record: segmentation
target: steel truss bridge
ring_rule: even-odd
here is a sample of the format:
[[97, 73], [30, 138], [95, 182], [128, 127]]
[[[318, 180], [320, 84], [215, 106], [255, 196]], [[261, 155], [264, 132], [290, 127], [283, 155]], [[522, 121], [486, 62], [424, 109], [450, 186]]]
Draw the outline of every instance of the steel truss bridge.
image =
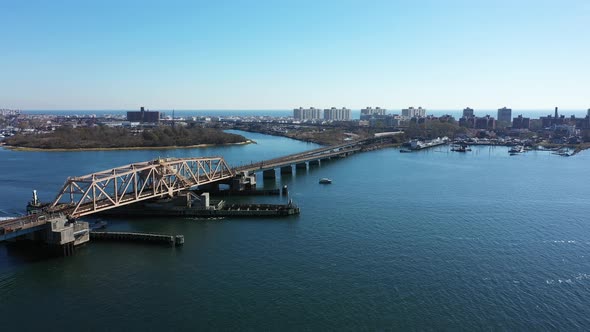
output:
[[39, 213], [19, 218], [0, 221], [0, 233], [15, 232], [23, 231], [43, 225], [50, 216], [62, 214], [72, 219], [149, 199], [165, 196], [172, 196], [176, 193], [197, 186], [224, 180], [231, 179], [235, 174], [222, 157], [208, 157], [204, 158], [168, 158], [127, 165], [83, 176], [68, 178], [52, 203], [41, 207]]

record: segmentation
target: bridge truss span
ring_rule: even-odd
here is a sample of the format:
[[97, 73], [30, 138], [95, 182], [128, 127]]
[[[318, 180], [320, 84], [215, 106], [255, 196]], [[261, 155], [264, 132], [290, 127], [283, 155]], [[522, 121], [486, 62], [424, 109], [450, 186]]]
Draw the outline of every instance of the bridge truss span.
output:
[[148, 199], [166, 195], [171, 196], [180, 191], [189, 189], [193, 187], [231, 178], [235, 174], [222, 157], [206, 157], [202, 158], [168, 158], [127, 165], [83, 176], [68, 178], [48, 210], [64, 212], [69, 216], [75, 218]]

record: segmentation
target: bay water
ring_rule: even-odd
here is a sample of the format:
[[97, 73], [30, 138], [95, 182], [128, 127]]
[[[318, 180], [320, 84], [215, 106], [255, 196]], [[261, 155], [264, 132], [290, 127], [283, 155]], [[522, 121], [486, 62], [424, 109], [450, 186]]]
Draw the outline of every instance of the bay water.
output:
[[[61, 329], [118, 330], [297, 330], [421, 330], [425, 329], [500, 330], [581, 330], [590, 326], [590, 254], [589, 153], [585, 151], [568, 158], [537, 150], [511, 157], [506, 147], [480, 146], [467, 153], [455, 153], [444, 147], [404, 154], [393, 148], [353, 155], [270, 181], [258, 178], [258, 188], [289, 187], [289, 196], [235, 198], [240, 202], [286, 203], [289, 198], [301, 208], [301, 215], [284, 218], [239, 218], [211, 220], [188, 218], [105, 219], [111, 232], [119, 230], [183, 234], [186, 243], [181, 249], [141, 244], [92, 242], [78, 250], [75, 256], [64, 258], [40, 258], [0, 244], [0, 314], [3, 330]], [[34, 188], [42, 201], [51, 201], [68, 176], [82, 175], [126, 164], [163, 157], [223, 156], [232, 167], [318, 147], [286, 138], [239, 132], [258, 144], [194, 149], [70, 152], [17, 152], [0, 148], [0, 216], [22, 214]], [[317, 184], [323, 176], [333, 179], [332, 185]]]

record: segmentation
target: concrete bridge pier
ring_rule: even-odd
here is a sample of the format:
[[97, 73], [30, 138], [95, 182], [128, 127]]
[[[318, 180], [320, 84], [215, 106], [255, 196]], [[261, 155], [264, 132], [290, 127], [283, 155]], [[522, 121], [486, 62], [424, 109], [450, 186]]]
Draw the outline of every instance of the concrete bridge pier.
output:
[[263, 179], [276, 179], [276, 171], [275, 169], [271, 169], [269, 170], [264, 170], [263, 173]]
[[281, 175], [292, 175], [292, 165], [288, 165], [280, 168]]
[[235, 175], [230, 184], [230, 189], [233, 190], [251, 190], [256, 188], [256, 180], [255, 173], [251, 174], [248, 173], [250, 172], [245, 171], [243, 172], [239, 172], [241, 173]]
[[20, 237], [20, 239], [44, 244], [52, 255], [59, 256], [72, 256], [75, 252], [75, 247], [89, 241], [90, 226], [88, 222], [75, 221], [75, 222], [69, 220], [64, 216], [58, 216], [52, 218], [39, 230]]
[[247, 189], [254, 190], [256, 189], [256, 173], [251, 173], [253, 174], [248, 174], [247, 177], [248, 178]]

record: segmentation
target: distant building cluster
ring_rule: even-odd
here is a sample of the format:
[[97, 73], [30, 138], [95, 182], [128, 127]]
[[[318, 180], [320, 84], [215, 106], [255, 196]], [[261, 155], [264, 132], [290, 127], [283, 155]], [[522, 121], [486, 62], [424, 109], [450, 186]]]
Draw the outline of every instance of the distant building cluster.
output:
[[340, 121], [351, 121], [351, 110], [346, 108], [337, 108], [333, 107], [329, 109], [325, 109], [323, 110], [312, 107], [305, 109], [300, 107], [293, 110], [293, 116], [295, 120], [302, 121], [315, 120]]
[[488, 115], [481, 117], [476, 117], [472, 108], [468, 107], [463, 110], [463, 116], [459, 120], [459, 126], [475, 129], [486, 130], [494, 130], [496, 127], [496, 119]]
[[0, 115], [5, 116], [13, 116], [18, 115], [22, 112], [20, 110], [8, 109], [0, 109]]
[[559, 108], [555, 107], [554, 115], [549, 115], [540, 118], [542, 128], [548, 130], [564, 132], [571, 134], [577, 129], [583, 129], [585, 130], [590, 129], [590, 109], [585, 118], [577, 118], [573, 115], [568, 118], [563, 115], [558, 115], [558, 109]]
[[131, 122], [148, 123], [158, 123], [160, 120], [160, 112], [156, 111], [151, 111], [147, 110], [146, 111], [144, 107], [140, 107], [140, 111], [128, 111], [127, 114], [127, 121]]

